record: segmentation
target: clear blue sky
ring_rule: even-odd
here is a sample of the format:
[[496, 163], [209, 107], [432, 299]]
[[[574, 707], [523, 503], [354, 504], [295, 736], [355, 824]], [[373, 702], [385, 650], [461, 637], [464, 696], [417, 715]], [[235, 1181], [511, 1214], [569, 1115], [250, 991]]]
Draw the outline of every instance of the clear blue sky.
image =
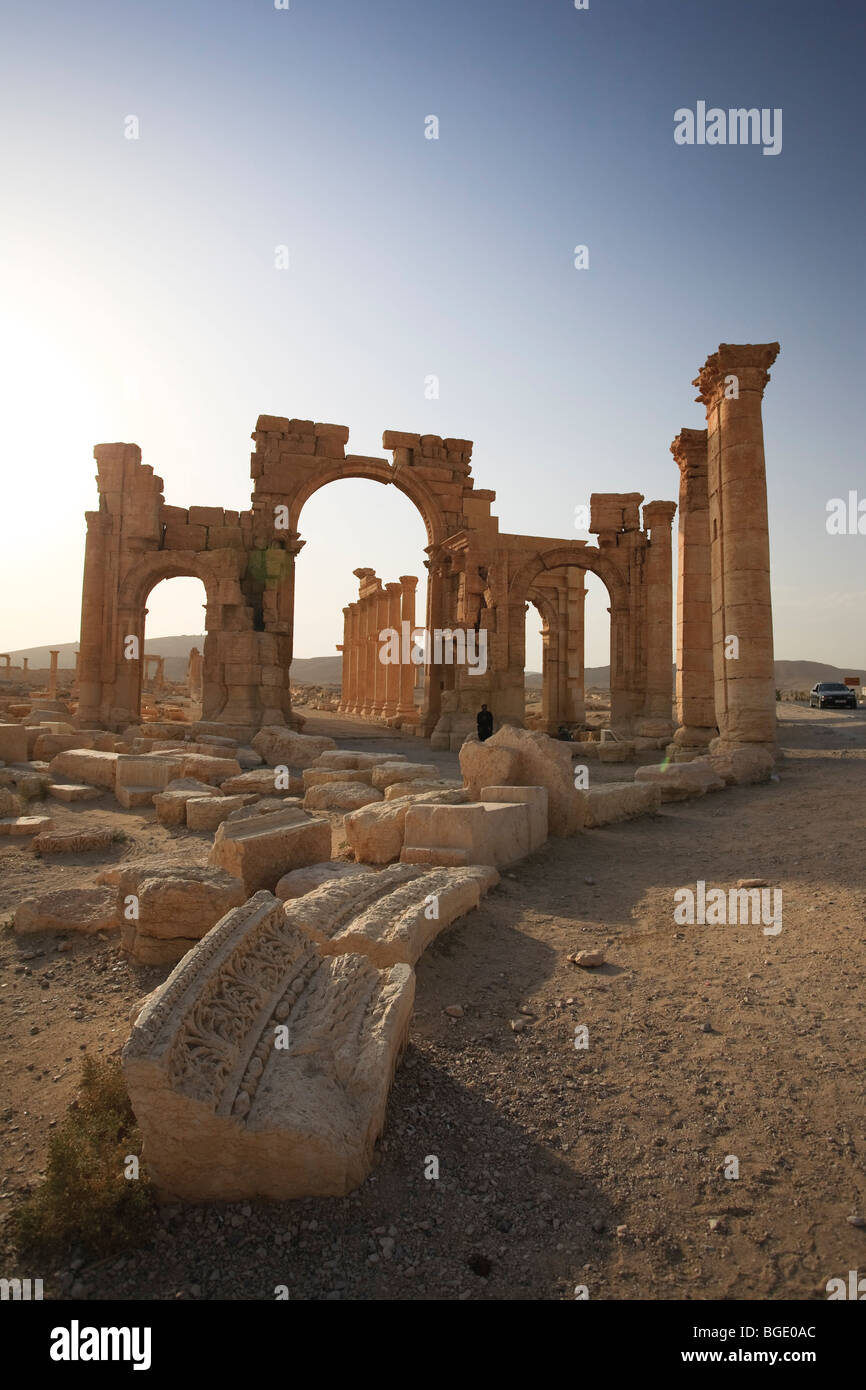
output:
[[[863, 5], [793, 1], [595, 0], [582, 12], [569, 0], [293, 0], [287, 12], [264, 0], [101, 0], [82, 4], [2, 4], [2, 148], [3, 446], [2, 650], [77, 638], [85, 510], [96, 506], [92, 444], [119, 439], [139, 442], [174, 504], [249, 505], [249, 435], [261, 411], [349, 424], [352, 452], [380, 454], [384, 427], [474, 438], [476, 486], [495, 488], [502, 530], [572, 536], [574, 507], [598, 489], [677, 499], [678, 475], [667, 448], [678, 429], [705, 423], [690, 380], [719, 341], [781, 341], [765, 403], [777, 655], [865, 667], [866, 536], [827, 536], [826, 501], [866, 487], [862, 457], [863, 333]], [[317, 493], [301, 518], [296, 655], [331, 652], [361, 564], [389, 579], [421, 570], [423, 529], [410, 504], [392, 489], [346, 482]], [[673, 111], [696, 104], [783, 108], [783, 153], [768, 158], [756, 147], [675, 146]], [[179, 579], [154, 592], [148, 634], [201, 630], [200, 594]], [[591, 598], [586, 661], [607, 661], [601, 588]], [[589, 246], [590, 269], [573, 269], [574, 245]], [[274, 247], [289, 245], [290, 269], [274, 269]], [[124, 139], [124, 117], [139, 117], [140, 139]], [[425, 116], [439, 117], [440, 139], [424, 139]], [[439, 400], [424, 397], [427, 375], [440, 377]]]

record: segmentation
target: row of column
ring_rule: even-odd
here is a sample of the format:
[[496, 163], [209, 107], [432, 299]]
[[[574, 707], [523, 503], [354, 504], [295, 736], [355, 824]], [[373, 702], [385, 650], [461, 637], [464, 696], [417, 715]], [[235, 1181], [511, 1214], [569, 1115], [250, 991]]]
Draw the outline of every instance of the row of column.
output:
[[718, 728], [719, 738], [712, 745], [719, 748], [759, 744], [772, 749], [777, 737], [766, 477], [761, 399], [780, 345], [773, 344], [723, 345], [707, 359], [695, 382], [706, 410], [707, 430], [682, 430], [670, 447], [680, 469], [677, 672], [677, 711], [680, 726], [674, 737], [675, 749], [706, 748]]
[[[409, 722], [417, 720], [414, 692], [418, 665], [412, 663], [409, 656], [415, 631], [415, 594], [418, 581], [416, 576], [401, 576], [398, 582], [383, 584], [372, 569], [360, 568], [353, 571], [359, 581], [359, 599], [344, 608], [344, 639], [338, 648], [342, 653], [342, 692], [338, 710], [368, 718]], [[393, 660], [395, 643], [387, 641], [390, 633], [397, 634], [400, 660]]]

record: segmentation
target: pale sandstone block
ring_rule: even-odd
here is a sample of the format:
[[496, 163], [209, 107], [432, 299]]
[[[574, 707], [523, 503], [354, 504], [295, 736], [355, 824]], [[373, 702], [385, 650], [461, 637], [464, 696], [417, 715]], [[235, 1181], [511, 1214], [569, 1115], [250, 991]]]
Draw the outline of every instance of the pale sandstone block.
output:
[[193, 797], [186, 802], [186, 823], [189, 830], [214, 831], [232, 812], [249, 804], [255, 799], [255, 794], [240, 794], [232, 796], [205, 796]]
[[278, 882], [275, 889], [275, 895], [284, 901], [301, 897], [324, 885], [340, 880], [371, 874], [375, 871], [366, 865], [330, 861], [294, 870], [282, 877]]
[[504, 785], [513, 784], [517, 776], [518, 760], [516, 752], [509, 747], [503, 747], [489, 739], [483, 742], [470, 737], [463, 742], [459, 751], [460, 768], [471, 799], [478, 800], [482, 785]]
[[515, 803], [524, 804], [527, 808], [529, 818], [530, 852], [540, 848], [548, 839], [548, 795], [546, 787], [512, 786], [491, 786], [481, 788], [481, 803]]
[[301, 769], [311, 766], [322, 752], [336, 748], [335, 741], [329, 737], [300, 734], [284, 726], [265, 726], [252, 738], [252, 746], [271, 767], [283, 765]]
[[302, 795], [305, 790], [302, 778], [296, 775], [289, 775], [287, 789], [277, 791], [275, 771], [269, 767], [244, 772], [221, 783], [219, 788], [224, 794], [255, 793], [261, 796], [288, 795]]
[[[406, 1040], [414, 993], [414, 973], [404, 964], [381, 972], [357, 953], [322, 959], [310, 940], [286, 921], [283, 904], [269, 893], [260, 893], [228, 914], [184, 959], [139, 1014], [123, 1053], [124, 1074], [143, 1139], [148, 1171], [160, 1196], [202, 1201], [344, 1195], [363, 1182], [371, 1167], [374, 1146], [383, 1126], [388, 1093], [399, 1054]], [[288, 1047], [275, 1048], [276, 1030], [283, 1024]]]
[[171, 780], [167, 785], [164, 791], [153, 796], [153, 801], [159, 823], [167, 827], [186, 825], [186, 803], [194, 798], [200, 798], [212, 795], [216, 798], [220, 794], [207, 784], [191, 777]]
[[592, 786], [583, 793], [586, 800], [585, 828], [598, 827], [643, 815], [656, 813], [660, 808], [662, 797], [661, 787], [657, 783], [651, 782], [618, 782]]
[[460, 751], [461, 770], [473, 794], [477, 795], [474, 779], [491, 756], [492, 749], [503, 749], [515, 755], [516, 762], [509, 776], [485, 776], [478, 786], [515, 784], [547, 787], [549, 801], [549, 834], [559, 836], [572, 835], [582, 828], [584, 808], [575, 788], [570, 745], [541, 733], [506, 725], [481, 745], [473, 734], [463, 745]]
[[422, 793], [439, 791], [458, 790], [462, 789], [462, 782], [452, 779], [414, 779], [407, 782], [399, 782], [390, 784], [385, 790], [385, 801], [397, 800]]
[[716, 791], [724, 788], [724, 782], [709, 765], [700, 760], [694, 760], [690, 762], [642, 767], [635, 770], [634, 779], [636, 783], [654, 783], [660, 786], [662, 802], [677, 801], [704, 795], [709, 791]]
[[326, 769], [362, 769], [371, 768], [381, 763], [402, 762], [407, 761], [405, 755], [346, 751], [337, 749], [324, 751], [316, 760], [314, 767]]
[[331, 782], [326, 784], [310, 786], [304, 797], [303, 803], [305, 810], [330, 810], [346, 812], [352, 812], [371, 804], [383, 802], [384, 798], [382, 792], [366, 784], [351, 782]]
[[331, 828], [329, 820], [311, 818], [295, 807], [262, 816], [254, 816], [234, 822], [227, 820], [218, 827], [208, 863], [224, 868], [242, 880], [249, 894], [264, 888], [272, 890], [283, 875], [292, 869], [323, 861], [331, 855]]
[[116, 894], [110, 887], [68, 888], [53, 891], [21, 902], [14, 915], [14, 930], [18, 933], [73, 930], [88, 933], [115, 929], [120, 925]]
[[315, 786], [331, 783], [355, 783], [371, 785], [373, 773], [371, 768], [360, 769], [342, 768], [320, 768], [313, 767], [304, 769], [302, 777], [305, 790]]
[[71, 750], [57, 754], [49, 763], [49, 771], [54, 778], [60, 777], [95, 786], [103, 787], [113, 791], [115, 787], [116, 771], [119, 754], [112, 752], [97, 750]]
[[343, 879], [319, 887], [299, 901], [286, 902], [286, 919], [315, 941], [323, 955], [357, 952], [368, 957], [377, 967], [386, 968], [399, 962], [413, 966], [433, 939], [459, 917], [477, 907], [482, 896], [500, 880], [496, 869], [488, 866], [425, 869], [403, 864], [386, 868], [357, 884]]
[[45, 854], [80, 853], [95, 851], [103, 851], [111, 847], [112, 839], [112, 831], [107, 828], [64, 832], [39, 833], [33, 841], [31, 846], [34, 851]]
[[14, 816], [0, 818], [0, 835], [11, 836], [16, 836], [38, 835], [42, 832], [48, 831], [53, 827], [54, 823], [50, 817], [40, 816]]
[[474, 803], [463, 806], [410, 806], [406, 817], [404, 842], [400, 857], [402, 863], [457, 866], [480, 865], [507, 866], [527, 856], [531, 847], [529, 808], [521, 803]]
[[403, 843], [406, 813], [410, 806], [430, 800], [442, 804], [459, 804], [467, 800], [467, 794], [462, 789], [449, 792], [438, 792], [422, 794], [375, 806], [369, 806], [347, 816], [344, 823], [346, 838], [358, 861], [374, 864], [388, 863], [399, 858]]
[[372, 785], [382, 790], [397, 783], [406, 782], [419, 779], [439, 780], [441, 775], [438, 767], [434, 764], [412, 763], [408, 762], [396, 763], [385, 762], [374, 767], [371, 772]]
[[55, 799], [67, 803], [74, 803], [98, 798], [102, 793], [101, 789], [84, 784], [64, 783], [54, 783], [48, 788], [49, 795]]

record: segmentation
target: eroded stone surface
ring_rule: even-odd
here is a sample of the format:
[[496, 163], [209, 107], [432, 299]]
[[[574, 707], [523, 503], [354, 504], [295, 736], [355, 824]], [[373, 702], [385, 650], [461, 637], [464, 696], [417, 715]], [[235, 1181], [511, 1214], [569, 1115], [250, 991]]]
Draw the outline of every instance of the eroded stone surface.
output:
[[618, 782], [592, 786], [582, 794], [586, 799], [585, 828], [598, 827], [642, 815], [655, 813], [660, 807], [662, 798], [661, 788], [656, 782]]
[[18, 933], [73, 930], [85, 933], [111, 930], [120, 926], [116, 892], [109, 887], [61, 888], [26, 900], [19, 904], [14, 915], [14, 930]]
[[143, 1157], [159, 1195], [194, 1200], [343, 1196], [361, 1183], [370, 1171], [374, 1144], [383, 1127], [387, 1097], [400, 1050], [405, 1043], [414, 994], [414, 971], [402, 963], [382, 972], [358, 953], [323, 958], [310, 939], [286, 918], [284, 905], [270, 893], [262, 892], [231, 912], [189, 953], [139, 1015], [123, 1052], [124, 1075], [144, 1141]]
[[330, 861], [294, 870], [283, 876], [276, 885], [275, 895], [284, 901], [300, 897], [326, 884], [345, 879], [373, 873], [373, 869], [366, 865]]
[[684, 800], [722, 789], [724, 785], [723, 780], [705, 760], [696, 760], [690, 762], [647, 766], [636, 769], [634, 779], [636, 784], [647, 783], [659, 784], [662, 802]]
[[351, 812], [371, 804], [382, 803], [383, 793], [369, 785], [337, 781], [312, 786], [307, 790], [303, 802], [306, 810], [329, 810]]
[[312, 765], [323, 752], [336, 749], [335, 741], [327, 736], [304, 735], [288, 728], [279, 726], [265, 726], [252, 738], [252, 746], [271, 767], [284, 765], [290, 768], [306, 768]]
[[32, 848], [39, 853], [50, 853], [55, 854], [103, 851], [111, 847], [112, 839], [112, 832], [109, 828], [101, 829], [100, 828], [70, 832], [53, 832], [41, 833], [32, 841]]
[[358, 861], [374, 864], [389, 863], [399, 858], [403, 843], [406, 812], [410, 806], [432, 800], [439, 804], [459, 804], [469, 799], [461, 789], [449, 792], [437, 792], [407, 797], [398, 800], [364, 808], [347, 816], [345, 822], [346, 838]]
[[[503, 785], [512, 784], [547, 787], [548, 793], [549, 834], [566, 837], [579, 831], [583, 824], [584, 805], [575, 788], [571, 751], [568, 744], [551, 738], [546, 734], [506, 725], [481, 745], [472, 737], [464, 743], [460, 751], [461, 768], [474, 800], [478, 796], [482, 785]], [[510, 769], [508, 776], [484, 775], [482, 781], [477, 781], [480, 773], [495, 770], [500, 762], [499, 753], [512, 754], [513, 760], [501, 759], [502, 766]]]
[[209, 860], [210, 864], [224, 868], [245, 883], [248, 894], [264, 888], [272, 890], [280, 878], [292, 869], [325, 860], [331, 853], [331, 828], [329, 820], [312, 818], [297, 808], [292, 807], [261, 816], [252, 816], [236, 821], [226, 820], [218, 827]]

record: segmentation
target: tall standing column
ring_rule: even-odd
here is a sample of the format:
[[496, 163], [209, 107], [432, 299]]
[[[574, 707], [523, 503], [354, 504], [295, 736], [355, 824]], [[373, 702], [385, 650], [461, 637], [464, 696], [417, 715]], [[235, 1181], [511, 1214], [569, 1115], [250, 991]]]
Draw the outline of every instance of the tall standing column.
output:
[[342, 645], [338, 644], [336, 650], [342, 653], [341, 672], [341, 692], [338, 707], [339, 712], [345, 712], [348, 704], [348, 690], [350, 682], [352, 658], [350, 632], [350, 608], [344, 605], [343, 610], [344, 624]]
[[710, 538], [707, 463], [707, 430], [683, 429], [670, 446], [680, 472], [678, 539], [676, 697], [678, 726], [670, 752], [673, 757], [693, 756], [707, 747], [715, 732], [712, 614], [710, 584]]
[[568, 724], [577, 723], [582, 724], [585, 720], [585, 635], [585, 604], [586, 598], [585, 573], [582, 569], [572, 566], [566, 571], [567, 583], [565, 598], [567, 610], [566, 699], [564, 709], [565, 719]]
[[[389, 720], [396, 718], [400, 699], [400, 687], [401, 665], [399, 659], [396, 663], [390, 660], [384, 668], [384, 702], [382, 712], [382, 717]], [[386, 615], [384, 627], [396, 633], [399, 644], [401, 633], [401, 600], [402, 590], [400, 582], [390, 582], [385, 587], [385, 597], [384, 606]]]
[[695, 381], [707, 413], [708, 483], [715, 706], [720, 737], [710, 746], [720, 752], [741, 745], [760, 745], [776, 751], [776, 712], [766, 479], [762, 419], [762, 399], [779, 343], [750, 345], [723, 344], [708, 359]]
[[48, 697], [54, 701], [57, 697], [57, 672], [59, 651], [51, 650], [49, 653], [50, 664], [49, 669], [48, 692]]
[[646, 693], [644, 717], [655, 725], [664, 724], [668, 728], [658, 730], [661, 735], [672, 730], [673, 683], [672, 678], [673, 654], [672, 634], [673, 608], [671, 524], [677, 507], [673, 502], [655, 501], [643, 505], [644, 528], [651, 533], [646, 558]]
[[372, 716], [378, 719], [384, 717], [386, 675], [387, 667], [381, 660], [383, 645], [379, 637], [380, 632], [388, 627], [388, 609], [389, 597], [378, 580], [378, 588], [373, 598], [373, 629], [374, 673]]
[[[417, 715], [414, 700], [414, 690], [417, 667], [409, 660], [402, 663], [400, 670], [400, 690], [397, 717], [402, 721], [416, 721]], [[415, 597], [418, 580], [416, 576], [400, 576], [401, 595], [401, 640], [403, 631], [408, 631], [410, 652], [412, 648], [412, 639], [415, 628]], [[406, 629], [402, 624], [409, 624]]]
[[[103, 643], [109, 641], [113, 613], [106, 611], [106, 571], [111, 524], [110, 515], [102, 512], [86, 512], [87, 527], [82, 594], [79, 665], [79, 703], [76, 720], [79, 727], [94, 727], [103, 717]], [[112, 673], [114, 668], [114, 653], [110, 659]]]

